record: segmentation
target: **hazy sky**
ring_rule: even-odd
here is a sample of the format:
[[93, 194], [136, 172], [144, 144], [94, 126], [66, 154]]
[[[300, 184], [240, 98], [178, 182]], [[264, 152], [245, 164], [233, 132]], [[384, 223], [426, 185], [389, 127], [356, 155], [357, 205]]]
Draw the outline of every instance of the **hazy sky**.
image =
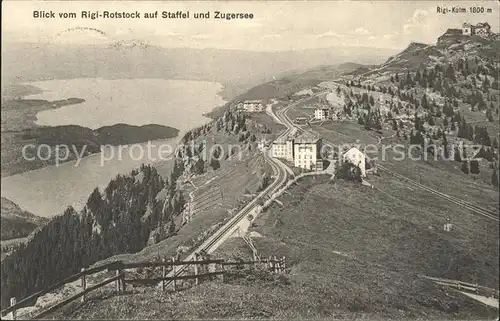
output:
[[[15, 1], [2, 1], [2, 39], [8, 41], [99, 43], [120, 40], [138, 39], [168, 47], [221, 48], [266, 51], [345, 46], [362, 46], [386, 48], [404, 48], [412, 41], [432, 43], [448, 28], [459, 28], [464, 21], [475, 23], [486, 20], [497, 33], [499, 29], [499, 1], [450, 1], [326, 1], [276, 2], [224, 1], [216, 2], [200, 1], [178, 2], [146, 1]], [[131, 12], [139, 11], [141, 19], [81, 19], [81, 11], [106, 11]], [[190, 11], [191, 19], [143, 19], [143, 13], [169, 11], [174, 12], [179, 10]], [[468, 9], [472, 6], [492, 9], [491, 13], [478, 14], [466, 13], [437, 14], [437, 7], [459, 6]], [[78, 19], [33, 19], [33, 10], [53, 11], [57, 14], [63, 12], [77, 12]], [[222, 20], [212, 19], [215, 10], [223, 12], [245, 12], [254, 14], [253, 20]], [[80, 27], [95, 28], [103, 31], [107, 36], [91, 31], [62, 31]], [[194, 12], [211, 12], [211, 19], [193, 19]]]

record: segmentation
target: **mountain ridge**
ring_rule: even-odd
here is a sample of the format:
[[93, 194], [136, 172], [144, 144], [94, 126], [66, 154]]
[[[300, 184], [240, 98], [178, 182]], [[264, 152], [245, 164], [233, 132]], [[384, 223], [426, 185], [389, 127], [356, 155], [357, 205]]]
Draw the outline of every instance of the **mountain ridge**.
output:
[[489, 37], [471, 36], [462, 35], [460, 29], [449, 29], [439, 37], [435, 44], [428, 44], [417, 42], [411, 42], [407, 47], [397, 54], [390, 57], [383, 64], [372, 66], [363, 66], [352, 72], [345, 75], [360, 76], [368, 76], [385, 72], [398, 72], [414, 71], [423, 67], [434, 67], [436, 63], [455, 62], [473, 55], [477, 56], [486, 61], [495, 59], [500, 60], [500, 39], [498, 34], [493, 33]]
[[221, 49], [169, 48], [139, 43], [134, 46], [125, 46], [119, 43], [114, 46], [108, 44], [90, 45], [77, 45], [18, 43], [11, 43], [2, 45], [2, 63], [4, 67], [2, 74], [2, 82], [6, 84], [33, 81], [89, 77], [120, 78], [152, 78], [196, 80], [218, 82], [224, 86], [226, 96], [232, 98], [253, 86], [272, 79], [289, 70], [291, 66], [298, 70], [313, 68], [320, 65], [341, 63], [349, 60], [360, 63], [381, 63], [389, 53], [394, 53], [392, 49], [362, 48], [325, 48], [297, 51], [267, 52]]
[[7, 198], [1, 196], [1, 240], [3, 241], [27, 236], [39, 227], [48, 221], [48, 219], [37, 216], [29, 212], [23, 210], [16, 204]]

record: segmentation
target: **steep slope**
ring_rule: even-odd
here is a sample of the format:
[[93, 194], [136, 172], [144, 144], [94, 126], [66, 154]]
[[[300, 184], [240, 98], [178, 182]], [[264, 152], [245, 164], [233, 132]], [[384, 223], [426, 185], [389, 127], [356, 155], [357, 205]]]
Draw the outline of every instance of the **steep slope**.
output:
[[387, 61], [380, 65], [376, 66], [365, 66], [349, 74], [355, 76], [374, 76], [392, 72], [414, 71], [420, 68], [429, 67], [433, 67], [439, 63], [455, 63], [461, 59], [466, 59], [469, 57], [477, 57], [484, 62], [492, 61], [498, 61], [500, 58], [500, 39], [498, 34], [493, 34], [487, 38], [476, 36], [466, 36], [462, 35], [460, 30], [456, 29], [448, 29], [443, 35], [439, 37], [435, 45], [412, 42], [405, 50], [394, 56], [389, 57]]
[[[367, 71], [344, 74], [343, 85], [337, 87], [337, 94], [347, 97], [340, 118], [353, 120], [366, 129], [375, 129], [388, 138], [392, 132], [395, 142], [421, 147], [421, 158], [431, 157], [437, 160], [437, 164], [453, 175], [457, 174], [470, 179], [472, 184], [479, 181], [487, 188], [498, 188], [499, 174], [498, 175], [499, 144], [498, 140], [499, 118], [500, 37], [497, 33], [486, 37], [462, 35], [461, 30], [449, 29], [437, 39], [436, 45], [413, 43], [400, 53], [390, 58], [384, 63]], [[424, 144], [437, 146], [425, 149]]]
[[45, 218], [39, 217], [33, 214], [23, 210], [16, 204], [5, 197], [1, 197], [1, 240], [3, 241], [27, 236], [39, 226], [47, 221]]
[[349, 62], [337, 65], [325, 65], [304, 71], [298, 72], [289, 72], [285, 73], [279, 78], [274, 80], [254, 87], [243, 94], [235, 98], [235, 100], [258, 99], [263, 99], [267, 100], [273, 98], [278, 98], [285, 97], [294, 93], [305, 87], [312, 87], [322, 82], [337, 78], [343, 73], [354, 70], [362, 66], [361, 64]]

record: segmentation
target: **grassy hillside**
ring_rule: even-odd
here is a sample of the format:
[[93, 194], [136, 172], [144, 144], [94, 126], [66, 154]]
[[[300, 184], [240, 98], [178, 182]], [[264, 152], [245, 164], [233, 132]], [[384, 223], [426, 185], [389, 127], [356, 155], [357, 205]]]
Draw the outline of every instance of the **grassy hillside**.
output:
[[[473, 317], [465, 311], [459, 311], [455, 305], [443, 306], [440, 312], [433, 312], [434, 307], [440, 307], [440, 300], [447, 300], [447, 294], [441, 292], [438, 299], [425, 298], [421, 300], [423, 306], [406, 309], [395, 301], [390, 309], [378, 308], [376, 299], [372, 299], [369, 306], [364, 305], [363, 300], [370, 296], [354, 282], [345, 284], [337, 288], [328, 288], [321, 277], [313, 281], [319, 286], [315, 289], [307, 285], [312, 279], [296, 282], [293, 276], [279, 276], [261, 272], [241, 271], [239, 277], [225, 283], [214, 281], [176, 293], [163, 293], [147, 289], [137, 293], [114, 296], [110, 296], [106, 293], [100, 293], [83, 305], [77, 304], [64, 308], [50, 317], [57, 319], [63, 318], [74, 319], [244, 319], [275, 319], [292, 320], [315, 319], [329, 320], [348, 319], [383, 320], [391, 319], [420, 318], [430, 320], [453, 318], [469, 319]], [[358, 265], [346, 263], [343, 259], [330, 260], [331, 265], [346, 271], [361, 278], [375, 276], [376, 270], [364, 277], [356, 273]], [[484, 318], [495, 316], [495, 311], [484, 308], [476, 308], [483, 312]], [[426, 283], [415, 286], [415, 291], [426, 289], [433, 286]], [[340, 298], [334, 294], [343, 291], [348, 291], [350, 295]], [[374, 282], [372, 288], [385, 289], [386, 284], [379, 285]], [[405, 303], [410, 301], [412, 292], [405, 295]], [[466, 309], [471, 307], [471, 302], [465, 301]], [[448, 298], [457, 296], [453, 293]], [[351, 295], [359, 292], [359, 296]]]
[[[306, 291], [311, 298], [303, 297], [303, 304], [321, 303], [322, 298], [329, 298], [331, 308], [317, 306], [311, 310], [311, 316], [327, 316], [336, 306], [340, 313], [362, 313], [387, 318], [461, 318], [465, 319], [496, 316], [495, 310], [483, 308], [456, 292], [448, 292], [417, 277], [419, 274], [463, 280], [498, 288], [498, 226], [473, 216], [465, 210], [434, 199], [416, 190], [411, 190], [399, 181], [386, 177], [371, 179], [376, 189], [341, 181], [331, 182], [329, 177], [304, 179], [279, 198], [283, 205], [274, 205], [258, 218], [252, 231], [259, 233], [253, 240], [262, 257], [276, 254], [285, 255], [289, 264], [291, 285], [288, 291], [294, 299]], [[251, 255], [245, 242], [236, 241], [226, 244], [220, 249], [220, 253], [229, 256]], [[451, 234], [445, 233], [442, 228], [445, 218], [451, 213], [457, 230]], [[300, 304], [290, 310], [300, 314]], [[274, 317], [279, 310], [273, 308]]]
[[[278, 254], [286, 256], [288, 271], [285, 275], [274, 275], [258, 270], [241, 270], [224, 283], [213, 281], [175, 293], [162, 293], [151, 288], [130, 288], [131, 292], [117, 297], [108, 291], [96, 292], [86, 304], [75, 303], [54, 314], [52, 318], [99, 319], [173, 318], [178, 319], [207, 318], [250, 319], [254, 318], [301, 319], [327, 319], [350, 318], [375, 320], [392, 319], [420, 319], [431, 320], [454, 319], [491, 319], [497, 316], [497, 310], [480, 305], [459, 292], [447, 290], [418, 277], [417, 274], [459, 278], [485, 285], [496, 286], [498, 263], [491, 255], [495, 242], [495, 226], [479, 235], [474, 232], [483, 226], [481, 221], [456, 221], [458, 231], [453, 234], [442, 232], [442, 212], [448, 208], [445, 204], [433, 209], [427, 204], [424, 209], [419, 201], [424, 195], [414, 194], [411, 198], [400, 183], [382, 178], [376, 182], [380, 189], [373, 189], [341, 181], [332, 184], [329, 176], [303, 179], [280, 198], [283, 206], [275, 204], [257, 219], [253, 228], [253, 241], [262, 257]], [[251, 259], [251, 251], [242, 239], [236, 238], [227, 241], [213, 256], [217, 257]], [[481, 241], [479, 249], [472, 245]], [[404, 195], [401, 199], [393, 195]], [[462, 224], [471, 224], [466, 228]]]

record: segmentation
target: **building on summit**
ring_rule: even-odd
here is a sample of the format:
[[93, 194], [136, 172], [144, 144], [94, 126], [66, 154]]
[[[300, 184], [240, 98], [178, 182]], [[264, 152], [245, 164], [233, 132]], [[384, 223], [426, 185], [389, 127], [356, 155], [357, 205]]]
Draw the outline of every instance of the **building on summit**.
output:
[[473, 25], [466, 22], [462, 25], [462, 34], [468, 36], [476, 35], [479, 36], [485, 37], [490, 35], [491, 33], [491, 26], [486, 22]]

